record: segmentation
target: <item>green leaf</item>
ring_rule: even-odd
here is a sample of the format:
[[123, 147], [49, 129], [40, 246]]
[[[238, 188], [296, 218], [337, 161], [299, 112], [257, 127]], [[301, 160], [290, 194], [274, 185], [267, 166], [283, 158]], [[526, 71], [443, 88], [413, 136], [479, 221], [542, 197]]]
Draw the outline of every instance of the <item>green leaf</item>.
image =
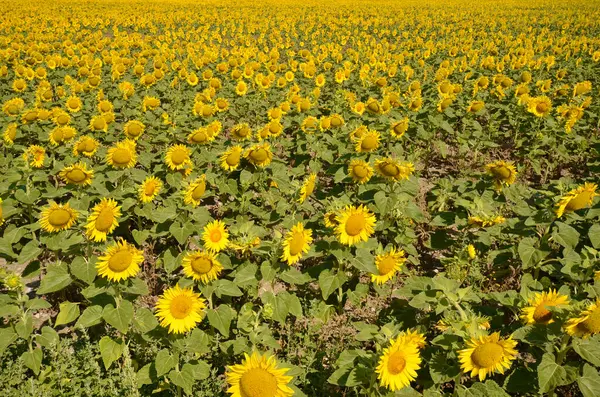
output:
[[40, 371], [43, 355], [41, 348], [38, 347], [32, 351], [28, 351], [22, 354], [22, 358], [25, 365], [35, 373], [35, 375], [38, 375]]
[[593, 247], [597, 249], [600, 249], [600, 224], [596, 223], [591, 226], [588, 232], [588, 236]]
[[560, 384], [565, 379], [567, 374], [565, 369], [556, 363], [554, 355], [548, 353], [543, 355], [542, 359], [538, 367], [538, 380], [540, 391], [541, 393], [545, 393], [553, 389]]
[[98, 305], [94, 305], [86, 308], [83, 312], [75, 324], [77, 328], [80, 326], [86, 328], [96, 325], [101, 323], [103, 311], [103, 307]]
[[107, 305], [104, 309], [103, 313], [103, 317], [107, 323], [114, 327], [122, 333], [127, 333], [129, 325], [133, 319], [134, 310], [132, 303], [126, 300], [121, 300], [119, 307], [115, 308], [111, 305]]
[[186, 363], [183, 367], [184, 373], [188, 365], [191, 369], [195, 380], [203, 380], [209, 377], [211, 373], [210, 370], [211, 369], [210, 365], [205, 362], [201, 360], [194, 364]]
[[335, 291], [344, 284], [347, 280], [347, 276], [343, 272], [339, 272], [336, 274], [332, 274], [331, 270], [323, 270], [319, 275], [319, 285], [321, 289], [322, 295], [325, 300]]
[[170, 232], [181, 245], [184, 245], [187, 241], [188, 237], [193, 233], [194, 228], [189, 222], [182, 225], [182, 224], [178, 222], [174, 222], [169, 229]]
[[158, 223], [162, 223], [170, 219], [174, 219], [177, 215], [176, 209], [173, 207], [164, 207], [162, 208], [158, 208], [154, 211], [152, 213], [152, 220], [153, 220]]
[[44, 347], [49, 348], [56, 344], [59, 340], [59, 336], [57, 332], [52, 328], [48, 326], [44, 326], [41, 330], [41, 334], [36, 335], [36, 340], [40, 345]]
[[235, 283], [229, 280], [223, 279], [219, 279], [212, 283], [215, 287], [214, 291], [217, 297], [220, 298], [224, 295], [227, 296], [231, 296], [238, 297], [243, 295], [242, 291], [239, 289]]
[[169, 379], [177, 386], [182, 388], [186, 394], [192, 394], [192, 388], [195, 380], [193, 368], [188, 364], [183, 366], [181, 371], [174, 370], [169, 373]]
[[524, 238], [519, 242], [518, 248], [518, 252], [522, 262], [525, 269], [535, 265], [544, 258], [546, 254], [535, 247], [537, 239], [530, 237]]
[[100, 339], [99, 346], [101, 355], [105, 368], [108, 369], [114, 361], [120, 358], [123, 352], [123, 347], [121, 341], [113, 341], [109, 336], [105, 336]]
[[280, 276], [281, 280], [293, 285], [303, 285], [312, 280], [312, 278], [308, 273], [303, 273], [297, 269], [292, 267], [284, 271]]
[[137, 295], [147, 295], [149, 294], [149, 290], [147, 285], [145, 281], [141, 279], [137, 278], [134, 278], [129, 280], [129, 284], [125, 290], [126, 293]]
[[587, 364], [585, 364], [583, 368], [583, 375], [577, 379], [577, 383], [581, 392], [584, 397], [597, 397], [600, 390], [600, 376], [595, 368]]
[[210, 352], [210, 348], [209, 345], [210, 341], [210, 337], [203, 331], [197, 328], [195, 328], [185, 340], [185, 351], [190, 353], [203, 354]]
[[38, 257], [43, 251], [39, 246], [39, 242], [35, 240], [32, 240], [26, 244], [22, 249], [18, 257], [18, 263], [25, 263]]
[[144, 385], [149, 385], [153, 383], [152, 365], [151, 364], [147, 364], [141, 368], [136, 374], [136, 380], [138, 388], [142, 388], [140, 387]]
[[356, 254], [352, 260], [351, 263], [354, 267], [363, 272], [369, 273], [378, 274], [378, 272], [375, 263], [374, 257], [369, 249], [357, 249]]
[[80, 310], [78, 304], [67, 301], [60, 303], [59, 313], [56, 319], [54, 326], [56, 326], [68, 324], [76, 320], [80, 313]]
[[66, 263], [56, 263], [58, 264], [49, 265], [46, 273], [42, 278], [40, 286], [37, 291], [37, 295], [42, 295], [61, 290], [72, 283], [72, 279], [69, 274]]
[[210, 308], [207, 312], [207, 315], [210, 325], [218, 330], [221, 334], [227, 338], [229, 337], [229, 332], [230, 324], [235, 315], [235, 311], [228, 306], [222, 303], [216, 310]]
[[350, 367], [343, 367], [338, 369], [329, 377], [327, 381], [332, 384], [347, 387], [352, 387], [360, 385], [361, 383], [357, 378], [357, 369]]
[[96, 257], [92, 256], [89, 260], [83, 257], [77, 257], [71, 262], [70, 267], [71, 273], [78, 279], [83, 281], [89, 285], [92, 284], [97, 274], [96, 265]]
[[17, 333], [20, 337], [27, 340], [33, 331], [33, 320], [31, 312], [27, 312], [15, 325], [15, 329]]
[[160, 377], [167, 373], [176, 366], [178, 358], [171, 354], [168, 349], [163, 349], [158, 352], [155, 359], [155, 363], [156, 373], [158, 377]]
[[558, 226], [558, 231], [553, 234], [554, 239], [560, 244], [564, 247], [569, 247], [574, 248], [578, 245], [580, 235], [577, 230], [570, 226], [564, 223], [560, 222], [555, 222]]
[[134, 327], [142, 333], [146, 333], [151, 331], [157, 327], [159, 323], [156, 317], [152, 312], [152, 311], [146, 308], [139, 308], [136, 312], [133, 323]]
[[6, 328], [0, 328], [0, 354], [17, 339], [17, 335], [12, 328], [13, 327], [8, 327]]
[[235, 275], [234, 282], [237, 286], [242, 288], [248, 286], [255, 285], [259, 282], [256, 277], [256, 274], [258, 270], [258, 266], [255, 264], [248, 264], [248, 265], [238, 270]]
[[596, 336], [586, 339], [573, 338], [572, 345], [575, 351], [584, 359], [592, 364], [596, 366], [600, 366], [600, 336]]
[[33, 310], [46, 309], [51, 307], [50, 303], [43, 299], [37, 298], [35, 298], [28, 301], [27, 300], [26, 306], [28, 309]]

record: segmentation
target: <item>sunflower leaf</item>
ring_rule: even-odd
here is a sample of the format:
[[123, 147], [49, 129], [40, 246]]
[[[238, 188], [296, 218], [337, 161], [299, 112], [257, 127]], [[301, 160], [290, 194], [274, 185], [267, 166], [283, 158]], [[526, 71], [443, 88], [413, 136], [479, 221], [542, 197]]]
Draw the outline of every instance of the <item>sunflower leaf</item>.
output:
[[231, 322], [235, 315], [235, 311], [226, 305], [222, 304], [216, 309], [211, 309], [207, 311], [207, 315], [210, 325], [218, 330], [221, 334], [227, 338], [229, 337], [229, 330]]
[[60, 303], [60, 311], [56, 319], [54, 326], [64, 325], [70, 323], [74, 321], [79, 317], [80, 311], [78, 304], [67, 301]]
[[101, 355], [105, 368], [108, 369], [112, 363], [121, 357], [123, 350], [122, 342], [112, 340], [109, 336], [105, 336], [100, 339], [99, 346]]
[[177, 358], [173, 355], [169, 353], [168, 349], [164, 349], [159, 351], [156, 355], [155, 363], [156, 373], [157, 377], [161, 377], [175, 367]]
[[96, 265], [96, 257], [92, 257], [88, 260], [83, 257], [77, 257], [71, 262], [70, 267], [71, 273], [77, 278], [83, 281], [89, 285], [92, 284], [97, 274]]
[[38, 347], [32, 351], [28, 351], [22, 354], [22, 358], [25, 365], [30, 369], [37, 375], [39, 374], [41, 366], [43, 355], [42, 349]]
[[47, 273], [43, 277], [41, 281], [40, 288], [38, 288], [37, 293], [39, 295], [47, 294], [53, 292], [61, 290], [72, 283], [72, 279], [69, 274], [66, 263], [56, 263], [48, 266]]
[[110, 304], [105, 307], [103, 313], [103, 317], [107, 323], [114, 327], [122, 333], [126, 334], [133, 317], [134, 311], [132, 303], [126, 300], [122, 300], [117, 308]]
[[597, 370], [593, 367], [586, 363], [583, 368], [583, 375], [577, 379], [577, 383], [581, 392], [584, 397], [596, 397], [598, 392], [600, 389], [600, 376]]
[[564, 381], [567, 375], [566, 370], [555, 362], [555, 358], [553, 354], [548, 353], [543, 355], [542, 359], [538, 367], [538, 380], [540, 391], [541, 393], [545, 393], [553, 389]]
[[596, 366], [600, 366], [600, 340], [598, 336], [591, 337], [593, 338], [584, 339], [574, 338], [572, 344], [574, 349], [577, 354], [587, 361]]

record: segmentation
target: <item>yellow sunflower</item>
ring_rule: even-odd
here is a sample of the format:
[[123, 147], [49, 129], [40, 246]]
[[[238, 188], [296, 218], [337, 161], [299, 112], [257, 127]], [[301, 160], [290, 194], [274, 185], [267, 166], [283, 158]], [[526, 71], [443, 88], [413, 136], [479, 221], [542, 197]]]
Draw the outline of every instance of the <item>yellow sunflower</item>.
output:
[[0, 226], [2, 226], [4, 224], [5, 220], [3, 216], [3, 212], [2, 203], [3, 201], [0, 197]]
[[356, 152], [371, 152], [376, 151], [380, 144], [380, 134], [376, 131], [370, 130], [365, 132], [361, 137], [357, 139], [355, 146]]
[[239, 140], [245, 140], [250, 139], [253, 133], [248, 124], [244, 123], [243, 124], [239, 124], [234, 126], [231, 130], [231, 135], [234, 139]]
[[312, 240], [312, 229], [305, 229], [302, 223], [298, 222], [286, 235], [283, 245], [283, 253], [281, 259], [291, 265], [298, 262], [304, 254], [309, 251]]
[[511, 367], [511, 361], [515, 360], [518, 353], [515, 349], [517, 342], [510, 337], [506, 339], [501, 339], [499, 333], [493, 333], [492, 335], [473, 338], [467, 342], [467, 348], [458, 351], [459, 359], [461, 365], [461, 369], [466, 372], [471, 372], [470, 377], [478, 376], [480, 381], [483, 381], [487, 376], [497, 372], [504, 374], [505, 370]]
[[184, 190], [184, 203], [191, 205], [194, 207], [198, 206], [200, 204], [202, 196], [204, 195], [206, 188], [206, 178], [204, 174], [187, 185]]
[[6, 128], [3, 135], [3, 138], [7, 145], [11, 145], [13, 144], [17, 134], [17, 124], [15, 123], [9, 123]]
[[223, 270], [223, 267], [216, 257], [214, 253], [198, 250], [186, 253], [182, 261], [184, 274], [188, 277], [190, 277], [195, 280], [207, 284], [211, 281], [217, 279]]
[[70, 96], [66, 101], [66, 107], [69, 112], [74, 113], [81, 111], [82, 107], [82, 102], [80, 98], [76, 96]]
[[324, 214], [324, 223], [326, 227], [331, 228], [335, 228], [338, 224], [337, 219], [337, 215], [335, 211], [329, 211]]
[[202, 236], [205, 248], [212, 252], [219, 252], [223, 250], [227, 247], [229, 240], [228, 241], [229, 234], [227, 231], [223, 222], [219, 220], [215, 220], [204, 227]]
[[187, 137], [188, 143], [193, 144], [205, 144], [214, 141], [215, 137], [210, 130], [206, 127], [200, 127], [190, 133]]
[[163, 184], [158, 178], [153, 176], [148, 176], [144, 181], [138, 190], [138, 194], [139, 200], [143, 203], [148, 203], [152, 201], [158, 194], [162, 188]]
[[78, 162], [69, 166], [64, 167], [59, 174], [62, 180], [67, 184], [73, 184], [83, 186], [91, 184], [94, 174], [93, 170], [88, 170], [86, 164], [82, 162]]
[[517, 172], [512, 162], [506, 162], [502, 160], [497, 161], [493, 162], [486, 165], [487, 170], [494, 180], [494, 183], [497, 190], [501, 189], [503, 185], [509, 186], [515, 182], [517, 174]]
[[584, 185], [572, 190], [562, 197], [558, 203], [555, 211], [558, 218], [562, 217], [563, 214], [579, 210], [591, 206], [593, 200], [598, 194], [596, 191], [598, 187], [596, 184], [586, 183]]
[[468, 221], [468, 225], [472, 226], [485, 227], [493, 226], [495, 225], [504, 223], [506, 220], [506, 218], [500, 215], [495, 216], [469, 216]]
[[407, 343], [412, 343], [416, 344], [419, 349], [422, 349], [426, 344], [426, 339], [424, 335], [415, 330], [408, 329], [400, 332], [399, 336], [404, 336], [406, 340]]
[[411, 381], [415, 380], [422, 360], [419, 353], [419, 347], [415, 342], [405, 336], [400, 336], [396, 339], [391, 341], [390, 346], [385, 349], [379, 361], [376, 371], [381, 386], [386, 387], [392, 391], [399, 390], [410, 385]]
[[67, 142], [74, 138], [77, 134], [76, 129], [70, 126], [60, 126], [54, 128], [49, 135], [49, 141], [52, 146], [57, 146], [63, 142]]
[[118, 282], [136, 276], [140, 270], [140, 266], [144, 260], [143, 252], [125, 241], [118, 241], [106, 248], [104, 255], [99, 257], [96, 266], [99, 276], [104, 277], [112, 281]]
[[56, 232], [69, 229], [76, 221], [78, 217], [78, 212], [72, 208], [71, 208], [69, 203], [63, 205], [52, 202], [41, 212], [40, 223], [42, 229], [49, 232]]
[[244, 154], [244, 157], [249, 160], [252, 164], [260, 167], [264, 167], [268, 166], [271, 162], [273, 157], [270, 147], [269, 143], [264, 143], [255, 145], [247, 149]]
[[192, 288], [181, 288], [178, 284], [176, 286], [165, 290], [163, 294], [158, 300], [155, 306], [156, 310], [156, 315], [160, 321], [160, 325], [164, 327], [168, 327], [168, 332], [180, 334], [188, 332], [201, 322], [205, 315], [204, 311], [206, 307], [205, 300], [201, 298], [199, 294], [194, 292]]
[[363, 184], [369, 181], [373, 174], [373, 168], [369, 164], [369, 163], [363, 160], [357, 160], [355, 159], [350, 162], [348, 169], [348, 173], [356, 183]]
[[165, 160], [168, 167], [172, 170], [180, 170], [184, 168], [187, 164], [191, 163], [190, 154], [190, 149], [183, 145], [172, 145], [167, 151]]
[[404, 256], [404, 251], [400, 250], [397, 251], [393, 246], [388, 253], [377, 255], [375, 259], [375, 264], [379, 274], [371, 274], [371, 281], [378, 284], [383, 284], [392, 278], [396, 272], [401, 270], [402, 266], [406, 260]]
[[552, 319], [553, 313], [547, 309], [550, 307], [568, 305], [569, 301], [568, 296], [562, 295], [551, 289], [547, 292], [535, 293], [528, 301], [529, 306], [524, 308], [520, 317], [528, 324], [541, 324], [545, 325], [551, 323], [555, 320]]
[[254, 351], [250, 357], [247, 353], [241, 364], [229, 366], [227, 368], [226, 377], [230, 386], [227, 392], [231, 394], [231, 397], [290, 397], [294, 395], [294, 391], [288, 386], [294, 377], [285, 375], [289, 369], [287, 368], [278, 368], [277, 359], [273, 356], [262, 355]]
[[73, 150], [73, 155], [78, 156], [81, 154], [87, 157], [92, 157], [98, 149], [100, 145], [98, 141], [93, 138], [89, 136], [83, 136], [74, 143]]
[[145, 130], [145, 126], [141, 121], [135, 120], [129, 120], [124, 126], [124, 134], [125, 134], [127, 138], [135, 140], [139, 139]]
[[544, 117], [551, 113], [552, 107], [552, 103], [550, 99], [546, 96], [541, 96], [539, 97], [534, 97], [530, 98], [527, 104], [527, 110], [531, 113], [538, 117]]
[[90, 215], [87, 220], [86, 231], [86, 236], [91, 240], [98, 242], [106, 241], [108, 234], [111, 234], [118, 225], [118, 218], [121, 216], [120, 207], [114, 199], [103, 198], [98, 204], [94, 206]]
[[388, 157], [388, 158], [379, 159], [375, 161], [375, 169], [379, 175], [384, 177], [389, 180], [397, 181], [404, 180], [408, 179], [415, 169], [413, 164], [409, 162], [399, 162], [393, 159]]
[[405, 117], [405, 118], [399, 121], [392, 124], [390, 131], [391, 135], [396, 139], [399, 139], [406, 133], [407, 129], [408, 131], [409, 121], [408, 117]]
[[97, 116], [93, 116], [91, 120], [89, 125], [89, 129], [92, 131], [100, 131], [107, 132], [108, 128], [108, 124], [104, 116], [102, 115], [95, 115]]
[[109, 149], [106, 156], [106, 162], [115, 168], [130, 168], [134, 167], [137, 161], [136, 145], [134, 141], [127, 139], [126, 140], [118, 142]]
[[580, 313], [578, 317], [572, 318], [567, 321], [565, 325], [565, 329], [569, 335], [585, 338], [600, 333], [600, 299], [597, 299], [596, 302], [590, 304], [585, 310]]
[[44, 148], [40, 146], [36, 145], [31, 145], [24, 151], [23, 157], [25, 161], [29, 163], [30, 167], [39, 168], [43, 167], [46, 152]]
[[221, 162], [221, 168], [227, 171], [233, 171], [237, 169], [240, 163], [241, 158], [243, 150], [241, 146], [237, 145], [230, 148], [222, 154], [220, 158]]
[[300, 196], [298, 200], [299, 203], [303, 203], [313, 192], [315, 188], [316, 179], [316, 175], [315, 173], [311, 173], [306, 179], [303, 184], [300, 191]]
[[367, 241], [370, 236], [374, 233], [374, 228], [376, 221], [375, 215], [368, 210], [365, 206], [361, 205], [359, 207], [351, 206], [346, 206], [336, 217], [337, 224], [335, 228], [335, 232], [338, 238], [341, 243], [349, 246], [354, 245], [361, 241]]

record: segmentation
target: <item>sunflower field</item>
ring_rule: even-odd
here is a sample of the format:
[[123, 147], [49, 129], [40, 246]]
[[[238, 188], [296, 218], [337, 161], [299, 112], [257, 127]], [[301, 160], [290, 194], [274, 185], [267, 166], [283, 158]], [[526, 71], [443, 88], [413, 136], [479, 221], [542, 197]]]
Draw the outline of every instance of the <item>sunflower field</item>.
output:
[[600, 396], [600, 60], [600, 1], [334, 0], [278, 1], [107, 0], [4, 0], [0, 5], [0, 387], [3, 396], [142, 396], [323, 397], [336, 396], [411, 397]]

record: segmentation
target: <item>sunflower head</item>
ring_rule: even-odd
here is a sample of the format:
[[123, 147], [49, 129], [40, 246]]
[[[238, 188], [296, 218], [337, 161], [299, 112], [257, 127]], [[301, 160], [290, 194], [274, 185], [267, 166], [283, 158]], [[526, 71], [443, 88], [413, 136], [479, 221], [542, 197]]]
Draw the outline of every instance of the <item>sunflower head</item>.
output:
[[298, 200], [299, 203], [303, 203], [313, 192], [315, 188], [316, 182], [316, 175], [315, 173], [311, 173], [304, 181], [300, 191], [300, 196]]
[[127, 139], [117, 143], [112, 147], [108, 151], [106, 157], [106, 162], [115, 168], [130, 168], [134, 167], [137, 161], [136, 145], [134, 141]]
[[121, 216], [120, 207], [114, 199], [103, 198], [98, 204], [93, 207], [92, 212], [88, 218], [86, 228], [86, 236], [91, 240], [98, 242], [106, 241], [107, 235], [113, 232], [118, 225], [118, 218]]
[[141, 122], [137, 120], [129, 120], [124, 126], [124, 134], [125, 134], [127, 138], [135, 140], [139, 139], [145, 130], [145, 125]]
[[375, 161], [375, 169], [378, 174], [389, 180], [393, 181], [397, 181], [409, 179], [410, 175], [414, 172], [414, 165], [409, 162], [400, 162], [395, 160], [391, 158], [384, 158]]
[[391, 127], [390, 132], [392, 136], [393, 137], [397, 139], [401, 138], [406, 132], [408, 129], [409, 124], [409, 120], [406, 116], [405, 118], [397, 122], [393, 123]]
[[50, 232], [56, 232], [69, 229], [76, 221], [78, 217], [78, 212], [70, 207], [69, 203], [63, 205], [52, 202], [42, 211], [40, 219], [40, 224], [43, 230]]
[[351, 178], [356, 182], [360, 184], [363, 184], [369, 181], [373, 174], [373, 169], [370, 164], [363, 160], [357, 160], [355, 159], [350, 162], [348, 169], [348, 173]]
[[231, 394], [231, 397], [290, 397], [294, 395], [294, 391], [289, 387], [292, 377], [284, 375], [289, 370], [286, 368], [278, 368], [278, 363], [274, 356], [266, 356], [253, 351], [252, 355], [245, 354], [245, 359], [240, 364], [227, 367], [226, 377], [230, 386], [227, 392]]
[[99, 257], [96, 267], [99, 275], [115, 282], [133, 277], [140, 271], [140, 266], [144, 259], [143, 252], [125, 241], [118, 241], [107, 248], [102, 256]]
[[488, 172], [493, 179], [497, 190], [501, 189], [503, 185], [509, 186], [515, 182], [517, 174], [517, 172], [512, 162], [506, 162], [502, 160], [496, 161], [485, 165]]
[[139, 188], [138, 193], [139, 200], [143, 203], [148, 203], [152, 201], [159, 193], [161, 189], [163, 184], [161, 180], [153, 176], [151, 176], [146, 178]]
[[510, 337], [506, 339], [501, 339], [499, 333], [493, 333], [492, 335], [473, 338], [467, 342], [467, 348], [458, 351], [459, 359], [461, 365], [461, 369], [466, 372], [471, 372], [471, 377], [478, 376], [480, 381], [483, 381], [487, 376], [497, 372], [503, 374], [511, 365], [511, 361], [515, 360], [518, 353], [515, 349], [517, 342]]
[[156, 315], [160, 322], [161, 326], [168, 328], [168, 332], [180, 334], [188, 332], [201, 322], [205, 315], [204, 311], [206, 307], [205, 300], [201, 298], [199, 294], [195, 293], [192, 288], [181, 288], [178, 284], [176, 286], [165, 290], [163, 294], [158, 300], [156, 304]]
[[245, 151], [244, 156], [249, 162], [256, 166], [261, 167], [265, 167], [269, 165], [272, 160], [273, 156], [270, 147], [269, 143], [264, 143], [255, 145], [249, 148]]
[[234, 126], [231, 130], [231, 135], [234, 139], [239, 140], [245, 140], [250, 139], [253, 133], [248, 124], [244, 123], [243, 124], [239, 124]]
[[402, 266], [406, 260], [404, 256], [404, 251], [400, 250], [397, 251], [393, 246], [389, 252], [375, 256], [375, 263], [378, 273], [370, 275], [372, 282], [379, 284], [383, 284], [392, 278], [397, 272], [401, 270]]
[[393, 391], [398, 390], [410, 385], [410, 382], [416, 378], [416, 373], [420, 368], [422, 360], [419, 353], [419, 347], [413, 338], [407, 338], [404, 334], [395, 339], [390, 342], [390, 346], [384, 349], [383, 353], [379, 360], [376, 370], [380, 384], [385, 387]]
[[61, 178], [64, 182], [68, 184], [72, 184], [81, 186], [90, 185], [94, 174], [93, 170], [88, 170], [86, 163], [80, 162], [69, 166], [65, 167], [61, 170], [59, 174]]
[[238, 168], [240, 163], [243, 150], [241, 146], [238, 145], [231, 147], [221, 155], [220, 159], [221, 161], [221, 168], [227, 171], [233, 171]]
[[298, 262], [304, 254], [308, 252], [312, 241], [312, 230], [308, 229], [305, 229], [303, 224], [299, 222], [288, 232], [285, 238], [283, 246], [283, 253], [281, 259], [291, 265]]
[[219, 220], [215, 220], [204, 227], [202, 236], [205, 248], [212, 252], [219, 252], [223, 250], [227, 247], [229, 240], [229, 234], [227, 231], [223, 222]]
[[89, 157], [93, 156], [98, 149], [100, 145], [98, 141], [93, 138], [89, 136], [83, 136], [74, 143], [73, 148], [73, 153], [75, 156], [79, 156], [79, 154], [83, 154], [84, 156]]
[[356, 152], [371, 152], [376, 151], [380, 144], [380, 134], [376, 131], [369, 130], [364, 133], [361, 137], [357, 139], [355, 146]]
[[206, 178], [204, 174], [187, 185], [184, 190], [184, 203], [191, 205], [194, 207], [198, 206], [200, 204], [202, 196], [203, 196], [206, 190]]
[[335, 230], [335, 232], [340, 242], [345, 245], [354, 245], [361, 241], [367, 241], [369, 237], [373, 234], [376, 221], [375, 215], [362, 205], [358, 207], [352, 206], [348, 206], [339, 213], [336, 217], [337, 224]]
[[197, 281], [201, 281], [202, 283], [207, 284], [211, 281], [217, 279], [222, 271], [223, 267], [216, 257], [214, 253], [198, 250], [186, 253], [183, 259], [183, 270], [185, 275]]
[[600, 299], [597, 299], [596, 302], [592, 303], [576, 317], [569, 319], [565, 325], [566, 331], [571, 335], [584, 338], [600, 333]]
[[557, 205], [556, 214], [558, 218], [562, 217], [566, 213], [576, 211], [590, 206], [596, 196], [598, 196], [597, 190], [598, 188], [596, 184], [586, 183], [584, 185], [572, 190], [561, 198]]
[[189, 148], [183, 145], [173, 145], [167, 150], [165, 160], [168, 167], [172, 170], [180, 170], [185, 168], [191, 161]]
[[553, 313], [547, 308], [568, 305], [569, 301], [567, 296], [559, 294], [554, 289], [547, 292], [536, 293], [530, 298], [528, 303], [529, 305], [522, 310], [521, 318], [528, 324], [535, 324], [546, 325], [553, 322]]

